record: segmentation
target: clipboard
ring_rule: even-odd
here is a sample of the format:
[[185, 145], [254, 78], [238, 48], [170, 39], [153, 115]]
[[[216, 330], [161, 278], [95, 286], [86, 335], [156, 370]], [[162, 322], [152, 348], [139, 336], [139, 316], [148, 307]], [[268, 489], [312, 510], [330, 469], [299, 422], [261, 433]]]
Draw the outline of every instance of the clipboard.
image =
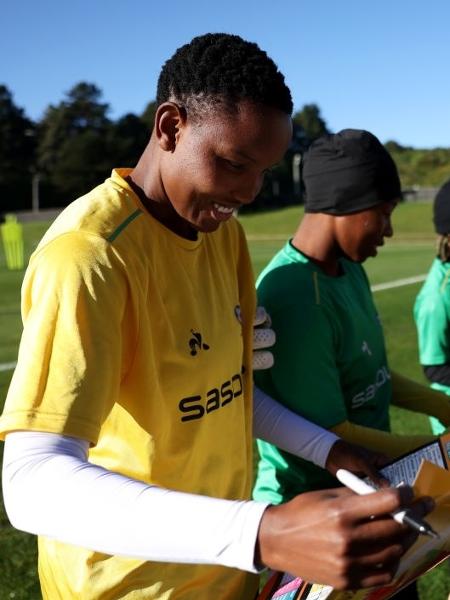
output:
[[402, 558], [394, 581], [390, 585], [351, 591], [338, 591], [330, 586], [306, 582], [300, 578], [284, 573], [273, 573], [260, 594], [257, 600], [387, 600], [425, 573], [449, 558], [450, 554], [450, 433], [446, 433], [436, 440], [398, 458], [381, 469], [381, 473], [388, 478], [392, 485], [396, 485], [402, 481], [414, 488], [416, 496], [432, 496], [436, 503], [436, 508], [425, 518], [439, 535], [438, 540], [427, 536], [420, 536]]

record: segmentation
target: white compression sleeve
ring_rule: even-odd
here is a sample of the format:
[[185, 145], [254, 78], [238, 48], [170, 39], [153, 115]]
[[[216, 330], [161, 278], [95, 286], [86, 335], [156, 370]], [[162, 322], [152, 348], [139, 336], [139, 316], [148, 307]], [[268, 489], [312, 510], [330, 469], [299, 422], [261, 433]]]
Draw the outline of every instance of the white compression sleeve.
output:
[[35, 432], [14, 432], [6, 435], [3, 472], [4, 501], [9, 519], [16, 528], [101, 552], [158, 561], [192, 563], [218, 564], [255, 572], [254, 559], [255, 545], [260, 521], [267, 504], [248, 501], [230, 501], [173, 491], [146, 484], [87, 462], [88, 445], [86, 441], [56, 434]]
[[266, 394], [256, 386], [254, 386], [254, 417], [253, 432], [254, 436], [271, 443], [282, 449], [324, 468], [330, 450], [334, 443], [341, 438], [332, 433], [316, 425], [291, 411]]

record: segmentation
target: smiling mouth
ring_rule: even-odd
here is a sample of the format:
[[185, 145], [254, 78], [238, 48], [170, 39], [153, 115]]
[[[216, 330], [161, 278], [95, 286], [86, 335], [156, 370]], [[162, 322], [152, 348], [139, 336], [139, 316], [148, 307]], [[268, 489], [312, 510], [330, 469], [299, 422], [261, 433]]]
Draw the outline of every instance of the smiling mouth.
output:
[[221, 222], [225, 221], [232, 217], [233, 214], [236, 209], [235, 207], [226, 206], [218, 203], [213, 203], [211, 206], [210, 213], [211, 217], [216, 221]]
[[235, 209], [232, 207], [226, 206], [216, 203], [213, 204], [214, 209], [221, 213], [225, 215], [231, 215]]

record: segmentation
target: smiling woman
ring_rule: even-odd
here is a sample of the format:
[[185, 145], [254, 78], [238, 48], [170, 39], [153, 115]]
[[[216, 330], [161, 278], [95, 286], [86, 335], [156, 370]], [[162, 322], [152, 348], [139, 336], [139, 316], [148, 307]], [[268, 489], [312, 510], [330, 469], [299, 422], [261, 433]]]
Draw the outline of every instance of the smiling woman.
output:
[[[330, 433], [303, 420], [258, 391], [253, 398], [253, 327], [256, 305], [253, 275], [244, 233], [232, 212], [255, 197], [267, 169], [280, 160], [290, 141], [292, 101], [284, 80], [273, 61], [254, 44], [228, 34], [206, 34], [179, 48], [163, 67], [158, 86], [158, 107], [150, 140], [135, 169], [114, 169], [111, 178], [67, 207], [46, 232], [30, 260], [22, 290], [23, 332], [17, 365], [0, 422], [0, 434], [5, 437], [4, 498], [9, 517], [16, 527], [39, 535], [39, 571], [44, 599], [85, 599], [253, 600], [258, 586], [257, 572], [265, 565], [342, 587], [357, 587], [390, 581], [408, 539], [388, 514], [412, 499], [404, 490], [384, 490], [372, 495], [370, 501], [351, 498], [346, 490], [308, 494], [278, 508], [251, 501], [253, 433], [334, 472], [338, 466], [374, 474], [372, 462]], [[383, 557], [384, 568], [372, 550], [375, 542]], [[348, 556], [357, 539], [358, 553]]]
[[[241, 203], [252, 201], [267, 168], [282, 157], [291, 139], [291, 95], [274, 63], [255, 45], [235, 36], [209, 33], [180, 48], [164, 66], [158, 83], [158, 106], [152, 136], [135, 169], [115, 170], [105, 183], [67, 207], [48, 230], [31, 259], [24, 286], [24, 328], [19, 359], [0, 424], [6, 439], [5, 501], [11, 520], [17, 527], [40, 534], [40, 572], [44, 598], [121, 598], [133, 594], [148, 598], [196, 596], [210, 582], [204, 596], [251, 598], [256, 587], [255, 545], [264, 507], [248, 501], [252, 476], [252, 327], [256, 301], [250, 262], [243, 232], [232, 214]], [[18, 466], [32, 449], [44, 466], [35, 480], [26, 476], [19, 485]], [[39, 490], [33, 511], [20, 502], [36, 485]], [[217, 522], [228, 540], [220, 534], [210, 539]], [[323, 459], [336, 438], [330, 437]], [[225, 570], [224, 565], [240, 567], [240, 571]], [[241, 321], [235, 316], [235, 307], [240, 306]], [[125, 522], [130, 533], [122, 535]], [[195, 563], [190, 568], [176, 563]], [[174, 529], [176, 514], [181, 520]]]

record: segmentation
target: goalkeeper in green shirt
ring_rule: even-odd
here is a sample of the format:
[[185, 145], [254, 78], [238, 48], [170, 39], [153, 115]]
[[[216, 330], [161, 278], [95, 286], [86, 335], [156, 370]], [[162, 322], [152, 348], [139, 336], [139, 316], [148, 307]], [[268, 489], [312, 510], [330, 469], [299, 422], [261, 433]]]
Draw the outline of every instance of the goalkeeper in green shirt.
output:
[[[370, 256], [375, 256], [385, 237], [392, 237], [391, 215], [401, 195], [400, 183], [396, 167], [389, 154], [375, 136], [366, 131], [349, 129], [316, 140], [304, 157], [303, 176], [306, 194], [305, 214], [295, 234], [265, 268], [257, 283], [259, 301], [271, 316], [277, 340], [273, 350], [275, 363], [272, 369], [256, 373], [257, 385], [293, 411], [333, 431], [346, 440], [395, 457], [431, 440], [431, 435], [396, 435], [390, 432], [389, 405], [394, 404], [438, 417], [445, 426], [450, 426], [450, 410], [448, 400], [444, 395], [391, 372], [386, 355], [383, 332], [362, 263]], [[278, 503], [286, 501], [300, 492], [336, 485], [336, 480], [324, 471], [265, 442], [259, 441], [260, 461], [254, 495], [257, 499]]]

